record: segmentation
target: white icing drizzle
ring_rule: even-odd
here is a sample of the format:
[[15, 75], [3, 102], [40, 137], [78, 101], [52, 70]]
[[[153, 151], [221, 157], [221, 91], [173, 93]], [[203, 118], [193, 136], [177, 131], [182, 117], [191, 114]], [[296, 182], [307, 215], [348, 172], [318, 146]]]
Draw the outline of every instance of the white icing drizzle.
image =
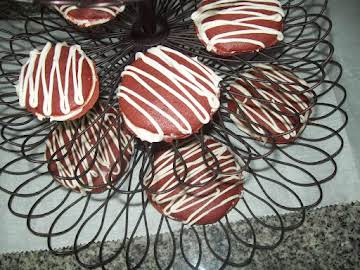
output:
[[[220, 169], [223, 174], [218, 176], [216, 180], [210, 181], [213, 176], [212, 172], [205, 164], [200, 143], [194, 142], [180, 148], [179, 150], [186, 163], [187, 169], [191, 168], [186, 176], [185, 183], [196, 185], [207, 183], [205, 186], [197, 187], [181, 186], [181, 190], [177, 189], [161, 194], [152, 194], [148, 192], [154, 202], [163, 206], [163, 212], [167, 217], [175, 218], [176, 214], [183, 212], [189, 217], [182, 222], [190, 225], [194, 224], [212, 212], [230, 202], [234, 203], [242, 196], [240, 192], [235, 195], [229, 195], [236, 190], [240, 190], [240, 186], [243, 182], [243, 175], [239, 173], [240, 167], [232, 154], [225, 145], [205, 137], [205, 144], [217, 158], [220, 164]], [[179, 184], [175, 177], [173, 170], [174, 153], [170, 148], [154, 160], [154, 178], [149, 171], [145, 183], [151, 188], [161, 183], [161, 187], [155, 190], [159, 193], [174, 187]], [[177, 172], [179, 176], [184, 175], [184, 167], [181, 162], [177, 159]], [[206, 158], [210, 166], [215, 164], [214, 158], [209, 155]], [[224, 199], [219, 204], [212, 203], [220, 197]], [[191, 213], [187, 210], [196, 206], [196, 210]], [[205, 210], [210, 204], [212, 206], [207, 210]]]
[[[280, 41], [284, 39], [282, 32], [272, 28], [259, 25], [255, 21], [267, 21], [280, 22], [284, 16], [284, 13], [278, 0], [220, 0], [211, 2], [204, 3], [197, 11], [193, 13], [191, 17], [195, 24], [198, 30], [198, 36], [207, 46], [207, 50], [217, 52], [216, 44], [237, 43], [244, 43], [253, 44], [262, 48], [265, 48], [265, 44], [260, 40], [245, 38], [240, 36], [252, 34], [263, 34], [274, 35]], [[222, 32], [210, 38], [209, 37], [207, 32], [214, 28], [224, 26], [238, 26], [240, 30], [226, 32]], [[236, 15], [240, 18], [234, 20], [224, 19], [225, 15]], [[270, 11], [273, 15], [266, 15], [263, 11]]]
[[[79, 45], [74, 45], [69, 47], [66, 43], [56, 43], [54, 50], [54, 55], [50, 72], [46, 72], [51, 66], [46, 66], [46, 62], [48, 54], [52, 47], [52, 45], [49, 41], [41, 51], [36, 50], [30, 51], [30, 56], [28, 60], [21, 70], [19, 81], [16, 89], [19, 99], [19, 103], [21, 107], [31, 106], [29, 108], [37, 108], [42, 101], [43, 107], [36, 114], [39, 119], [49, 118], [52, 120], [63, 121], [71, 118], [82, 111], [82, 107], [86, 105], [93, 96], [95, 90], [97, 79], [96, 71], [93, 63], [85, 54]], [[87, 101], [84, 100], [82, 80], [84, 79], [82, 75], [84, 63], [86, 61], [91, 71], [91, 86]], [[81, 107], [71, 111], [70, 105], [69, 86], [71, 81], [73, 85], [74, 95], [74, 102]], [[61, 55], [64, 48], [69, 49], [68, 56], [65, 62], [66, 64], [65, 70], [60, 69]], [[55, 102], [59, 102], [60, 111], [64, 115], [54, 116], [51, 109], [55, 106]], [[59, 97], [58, 101], [53, 100], [54, 91], [58, 92]], [[40, 87], [41, 85], [43, 99], [39, 101], [39, 94]], [[61, 75], [65, 72], [65, 81], [62, 80]], [[28, 106], [26, 98], [29, 94]], [[57, 86], [57, 90], [54, 86], [56, 80]], [[77, 61], [77, 55], [81, 56]]]
[[[156, 133], [154, 133], [136, 126], [130, 121], [128, 116], [124, 114], [124, 118], [127, 125], [141, 140], [152, 142], [158, 142], [163, 140], [170, 134], [165, 134], [160, 125], [151, 114], [147, 112], [146, 108], [148, 107], [154, 110], [166, 120], [176, 127], [181, 134], [188, 135], [194, 134], [192, 128], [188, 120], [184, 117], [182, 112], [177, 108], [177, 104], [181, 103], [187, 107], [202, 124], [207, 124], [211, 119], [212, 114], [217, 111], [220, 105], [219, 98], [219, 89], [218, 85], [221, 80], [215, 73], [195, 59], [190, 58], [172, 49], [162, 46], [157, 46], [148, 50], [146, 54], [140, 53], [136, 53], [136, 60], [142, 60], [144, 63], [144, 68], [140, 69], [133, 66], [127, 66], [121, 76], [131, 76], [137, 83], [137, 89], [142, 89], [142, 91], [136, 91], [136, 89], [130, 89], [125, 85], [120, 85], [118, 89], [118, 96], [123, 99], [133, 107], [149, 121], [156, 128]], [[171, 87], [149, 72], [147, 72], [147, 66], [157, 70], [173, 84], [176, 88]], [[158, 88], [164, 89], [172, 96], [176, 97], [179, 103], [173, 105], [167, 100], [167, 96], [163, 96], [159, 93]], [[196, 96], [205, 97], [211, 108], [211, 112], [209, 112], [201, 105]], [[145, 97], [149, 94], [154, 97], [168, 109], [164, 110]], [[174, 54], [186, 62], [186, 66], [176, 61], [170, 54]], [[159, 87], [154, 89], [144, 79], [151, 81]], [[144, 108], [136, 102], [137, 99], [144, 103], [146, 107]], [[156, 61], [149, 56], [152, 55], [158, 57], [161, 61]], [[175, 69], [181, 76], [171, 70]], [[200, 70], [200, 73], [194, 70]]]
[[[57, 176], [54, 177], [64, 186], [74, 190], [78, 190], [83, 193], [91, 190], [83, 187], [75, 180], [64, 180], [60, 178], [74, 178], [76, 167], [79, 161], [86, 156], [76, 174], [82, 174], [83, 171], [89, 170], [85, 175], [79, 178], [81, 183], [90, 187], [108, 183], [110, 170], [116, 161], [119, 155], [125, 148], [131, 139], [130, 135], [120, 131], [120, 137], [121, 149], [119, 145], [118, 134], [116, 130], [116, 124], [117, 118], [115, 110], [111, 109], [104, 115], [104, 120], [100, 119], [96, 120], [99, 116], [98, 112], [93, 110], [88, 112], [81, 120], [64, 122], [52, 133], [46, 143], [46, 156], [50, 157], [57, 152], [53, 159], [58, 161], [51, 161], [56, 167]], [[120, 175], [122, 171], [126, 171], [129, 167], [129, 163], [133, 152], [133, 143], [131, 142], [122, 158], [126, 166], [122, 168], [118, 161], [112, 171], [112, 175]], [[101, 141], [97, 148], [90, 152], [90, 151], [98, 137]], [[104, 106], [100, 103], [100, 112], [104, 111]], [[76, 135], [82, 132], [89, 128], [82, 136]], [[59, 148], [65, 145], [68, 147], [63, 147], [59, 152]]]
[[[78, 10], [85, 9], [85, 8], [80, 8], [76, 6], [72, 5], [63, 5], [57, 6], [55, 5], [54, 7], [58, 12], [62, 14], [64, 18], [68, 20], [77, 25], [81, 26], [88, 27], [105, 23], [111, 20], [111, 18], [97, 19], [79, 19], [72, 16], [71, 16], [70, 12], [74, 10]], [[113, 17], [116, 17], [117, 15], [125, 10], [125, 5], [121, 5], [123, 6], [114, 6], [98, 7], [94, 7], [86, 8], [87, 9], [95, 10], [104, 12]]]
[[[310, 101], [313, 96], [310, 92], [300, 93], [309, 87], [305, 81], [297, 77], [288, 70], [282, 67], [275, 69], [272, 65], [257, 64], [255, 67], [257, 71], [252, 70], [244, 74], [244, 77], [248, 78], [247, 82], [254, 87], [261, 98], [267, 101], [276, 102], [285, 105], [281, 106], [274, 103], [270, 104], [253, 99], [250, 99], [242, 96], [238, 97], [234, 96], [237, 103], [242, 112], [246, 115], [251, 122], [258, 123], [256, 118], [260, 118], [267, 126], [268, 132], [281, 135], [286, 140], [296, 137], [299, 132], [305, 127], [304, 123], [306, 122], [310, 114], [309, 106]], [[250, 97], [255, 96], [239, 83], [230, 84], [229, 91], [235, 93]], [[259, 137], [259, 135], [254, 133], [251, 129], [247, 127], [245, 122], [241, 121], [232, 114], [231, 119], [235, 122], [240, 129], [249, 134]], [[258, 82], [250, 80], [252, 79], [259, 79], [259, 71], [280, 86], [284, 92], [278, 90], [269, 82]], [[265, 137], [270, 135], [259, 125], [251, 124], [252, 128], [257, 132], [266, 136], [259, 138], [265, 142], [269, 139]], [[295, 116], [295, 112], [299, 113], [300, 122], [301, 126], [300, 130], [296, 130], [297, 125], [291, 119], [291, 115]], [[307, 99], [307, 100], [301, 99], [300, 95]], [[286, 133], [292, 130], [292, 132]]]

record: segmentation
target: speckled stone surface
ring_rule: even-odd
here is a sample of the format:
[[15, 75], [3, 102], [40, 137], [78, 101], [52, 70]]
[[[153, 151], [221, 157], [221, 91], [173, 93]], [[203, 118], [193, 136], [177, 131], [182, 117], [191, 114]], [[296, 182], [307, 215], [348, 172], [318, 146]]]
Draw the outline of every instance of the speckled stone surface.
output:
[[[360, 218], [360, 202], [350, 204], [331, 206], [309, 211], [302, 226], [297, 229], [285, 233], [282, 243], [274, 250], [257, 250], [251, 263], [241, 269], [346, 269], [360, 269], [360, 226], [358, 222]], [[55, 256], [46, 251], [30, 252], [0, 255], [0, 269], [34, 269], [38, 270], [49, 269], [85, 269], [78, 265], [73, 256]], [[216, 244], [213, 249], [220, 255], [226, 254], [228, 246], [224, 233], [220, 226], [210, 226], [206, 229], [208, 242]], [[158, 239], [159, 244], [157, 250], [159, 264], [163, 267], [167, 265], [173, 249], [170, 234], [163, 234]], [[195, 265], [198, 255], [198, 243], [194, 234], [190, 231], [185, 231], [183, 239], [183, 249], [190, 262]], [[221, 263], [213, 257], [204, 243], [205, 239], [200, 237], [203, 251], [200, 269], [217, 269], [221, 268]], [[133, 266], [140, 260], [146, 245], [144, 239], [138, 238], [130, 251], [131, 259], [128, 263]], [[275, 236], [272, 230], [259, 230], [254, 226], [259, 242], [271, 244], [276, 242], [281, 234]], [[231, 258], [238, 261], [248, 256], [250, 250], [243, 245], [233, 244]], [[232, 225], [238, 236], [247, 241], [251, 238], [245, 222], [240, 222]], [[154, 251], [151, 246], [148, 255], [140, 269], [157, 269], [157, 264], [153, 257]], [[126, 263], [124, 254], [120, 254], [106, 269], [126, 269]], [[190, 269], [181, 255], [181, 249], [177, 248], [176, 258], [172, 269]], [[88, 261], [96, 257], [97, 245], [80, 255]], [[120, 242], [108, 242], [104, 251], [111, 253], [119, 246]], [[288, 214], [283, 216], [284, 223], [298, 217], [293, 214]], [[272, 217], [267, 217], [262, 220], [268, 224], [273, 224], [276, 219]], [[179, 238], [175, 244], [179, 247]], [[230, 266], [225, 269], [236, 269]]]

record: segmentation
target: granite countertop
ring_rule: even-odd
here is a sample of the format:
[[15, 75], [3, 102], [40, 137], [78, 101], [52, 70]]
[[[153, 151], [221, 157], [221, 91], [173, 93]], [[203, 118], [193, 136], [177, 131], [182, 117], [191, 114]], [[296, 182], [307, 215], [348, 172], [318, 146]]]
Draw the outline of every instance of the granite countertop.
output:
[[[248, 265], [242, 269], [250, 270], [255, 269], [308, 269], [360, 269], [360, 227], [358, 223], [360, 219], [360, 201], [349, 204], [330, 206], [312, 210], [307, 213], [304, 224], [299, 228], [293, 231], [286, 233], [283, 241], [280, 246], [273, 250], [256, 251], [253, 261]], [[62, 257], [53, 255], [48, 251], [40, 251], [36, 252], [26, 252], [0, 255], [0, 270], [33, 269], [39, 270], [52, 269], [70, 269], [74, 270], [83, 268], [78, 265], [73, 256]], [[106, 269], [126, 269], [126, 264], [123, 256], [119, 255], [115, 261], [108, 265]], [[220, 268], [216, 261], [208, 259], [209, 254], [204, 252], [204, 261], [209, 261], [205, 267], [198, 268], [210, 270]], [[150, 255], [140, 269], [157, 269], [154, 259]], [[177, 259], [172, 269], [189, 269], [183, 260]], [[165, 256], [168, 252], [167, 245], [163, 245], [159, 250], [159, 257]], [[245, 230], [246, 225], [242, 221], [235, 225], [237, 231]], [[284, 221], [295, 218], [292, 213], [283, 215]], [[211, 237], [216, 237], [218, 228], [214, 226], [211, 229]], [[110, 249], [119, 245], [119, 242], [109, 242], [107, 246]], [[271, 232], [264, 232], [261, 236], [263, 239], [272, 237]], [[195, 247], [191, 244], [186, 246], [190, 254]], [[218, 248], [225, 244], [222, 239], [218, 239]], [[88, 249], [86, 255], [93, 256], [94, 250]], [[275, 217], [265, 217], [264, 221], [270, 221]], [[141, 239], [137, 242], [141, 245]], [[232, 269], [232, 267], [228, 267], [225, 269]]]

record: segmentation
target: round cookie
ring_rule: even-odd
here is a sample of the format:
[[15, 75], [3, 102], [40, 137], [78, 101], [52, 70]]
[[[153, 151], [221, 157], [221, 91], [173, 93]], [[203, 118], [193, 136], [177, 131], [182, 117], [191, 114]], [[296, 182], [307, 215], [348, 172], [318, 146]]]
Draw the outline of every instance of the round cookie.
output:
[[110, 6], [98, 7], [80, 8], [74, 5], [57, 5], [53, 7], [65, 18], [65, 19], [74, 24], [80, 27], [84, 28], [91, 27], [97, 25], [106, 23], [116, 17], [117, 15], [125, 10], [125, 5], [119, 6]]
[[221, 79], [211, 70], [196, 59], [190, 58], [179, 52], [163, 46], [158, 46], [150, 49], [145, 53], [136, 53], [136, 59], [131, 65], [126, 67], [122, 75], [122, 81], [119, 87], [119, 100], [121, 112], [128, 128], [141, 140], [151, 142], [170, 141], [187, 137], [197, 132], [205, 124], [209, 123], [213, 115], [218, 109], [220, 105], [219, 98], [219, 83]]
[[284, 12], [278, 0], [203, 0], [199, 6], [198, 10], [193, 13], [191, 17], [194, 22], [199, 39], [206, 47], [208, 51], [224, 56], [228, 56], [241, 53], [258, 51], [274, 45], [279, 41], [283, 40], [284, 37], [282, 33]]
[[[107, 107], [104, 103], [99, 103], [94, 109], [90, 111], [82, 118], [78, 120], [65, 122], [61, 124], [50, 134], [46, 144], [46, 149], [45, 154], [46, 160], [50, 160], [49, 165], [49, 170], [55, 179], [64, 186], [73, 190], [83, 192], [99, 193], [108, 189], [107, 183], [111, 182], [113, 184], [128, 170], [130, 160], [132, 156], [134, 149], [133, 141], [130, 135], [126, 130], [118, 130], [117, 117], [118, 113], [116, 109], [112, 108], [107, 109], [103, 118], [102, 115]], [[80, 185], [75, 177], [75, 174], [79, 177]], [[80, 161], [79, 169], [75, 170]], [[90, 151], [94, 146], [94, 150]], [[84, 134], [78, 135], [83, 132]]]
[[[171, 149], [165, 149], [155, 154], [154, 161], [153, 176], [150, 171], [146, 178], [145, 182], [148, 188], [147, 194], [150, 202], [160, 213], [170, 218], [192, 225], [212, 224], [218, 221], [228, 213], [238, 202], [241, 196], [243, 188], [243, 175], [240, 168], [233, 155], [226, 146], [206, 136], [203, 143], [215, 155], [217, 160], [210, 154], [206, 154], [207, 167], [203, 156], [200, 142], [192, 142], [183, 146], [178, 149], [187, 167], [187, 174], [185, 178], [184, 164], [179, 158], [176, 164], [176, 171], [180, 178], [184, 180], [184, 184], [179, 182], [175, 176], [173, 166], [175, 152]], [[217, 161], [219, 162], [219, 175], [214, 179], [214, 172], [217, 167]]]
[[310, 108], [314, 94], [313, 92], [306, 92], [309, 88], [308, 84], [303, 80], [299, 78], [291, 71], [281, 66], [267, 65], [259, 64], [242, 75], [247, 79], [239, 79], [228, 88], [234, 99], [228, 100], [228, 109], [239, 117], [231, 115], [231, 118], [239, 129], [259, 140], [266, 142], [271, 138], [278, 144], [286, 144], [294, 141], [303, 130], [311, 112]]
[[79, 118], [85, 114], [93, 107], [97, 100], [99, 95], [99, 80], [96, 71], [95, 64], [88, 58], [79, 45], [68, 46], [66, 43], [58, 43], [53, 47], [51, 43], [47, 43], [41, 51], [35, 50], [31, 51], [29, 59], [22, 68], [16, 89], [19, 99], [20, 106], [24, 107], [35, 115], [41, 120], [48, 117], [52, 121], [58, 121], [73, 120]]

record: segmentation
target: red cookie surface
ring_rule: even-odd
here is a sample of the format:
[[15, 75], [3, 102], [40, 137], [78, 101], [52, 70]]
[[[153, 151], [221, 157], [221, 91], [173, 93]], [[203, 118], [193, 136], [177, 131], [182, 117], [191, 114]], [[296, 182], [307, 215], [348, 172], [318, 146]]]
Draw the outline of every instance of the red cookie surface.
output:
[[207, 50], [215, 53], [219, 55], [228, 56], [241, 53], [258, 51], [265, 48], [272, 46], [284, 38], [282, 33], [284, 13], [278, 0], [274, 0], [203, 0], [199, 6], [198, 10], [192, 14], [192, 19], [194, 22], [199, 40], [206, 46]]
[[276, 144], [285, 144], [294, 141], [305, 127], [307, 121], [311, 112], [310, 106], [311, 106], [314, 93], [310, 91], [306, 92], [309, 88], [307, 83], [303, 80], [299, 78], [292, 72], [284, 67], [271, 65], [259, 65], [243, 74], [246, 79], [240, 78], [233, 84], [228, 89], [234, 99], [230, 99], [228, 103], [228, 109], [239, 117], [232, 115], [230, 116], [239, 129], [261, 141], [267, 142], [270, 136]]
[[[170, 149], [165, 149], [155, 154], [153, 173], [149, 172], [145, 182], [149, 189], [147, 193], [149, 200], [156, 209], [162, 214], [171, 218], [182, 222], [186, 224], [211, 224], [216, 222], [226, 215], [238, 202], [241, 196], [243, 188], [243, 175], [240, 168], [234, 156], [226, 146], [209, 137], [205, 137], [204, 144], [213, 154], [207, 153], [203, 154], [200, 142], [192, 142], [181, 147], [178, 150], [183, 158], [182, 162], [179, 157], [176, 163], [176, 171], [178, 175], [184, 182], [180, 183], [175, 176], [173, 167], [175, 155], [174, 150]], [[185, 175], [184, 162], [187, 167], [187, 174]], [[219, 175], [215, 174], [218, 165]]]
[[47, 43], [41, 51], [35, 50], [32, 51], [28, 60], [22, 68], [18, 83], [16, 90], [19, 97], [20, 106], [24, 107], [35, 115], [41, 120], [48, 117], [52, 121], [58, 121], [73, 120], [79, 118], [88, 112], [97, 101], [99, 94], [99, 82], [94, 63], [86, 56], [79, 45], [68, 46], [66, 43], [58, 43], [53, 47], [51, 43]]
[[[76, 191], [97, 193], [105, 191], [108, 188], [107, 183], [115, 184], [123, 174], [127, 171], [134, 148], [133, 141], [127, 131], [123, 129], [119, 130], [117, 121], [117, 110], [113, 108], [106, 109], [106, 105], [101, 101], [94, 109], [90, 111], [81, 119], [74, 121], [69, 121], [62, 123], [50, 134], [46, 144], [45, 158], [49, 161], [49, 170], [55, 179], [64, 186]], [[79, 178], [80, 184], [75, 177], [75, 175]], [[79, 135], [82, 131], [85, 134]], [[77, 165], [80, 164], [77, 171]], [[94, 150], [90, 151], [94, 146]], [[105, 113], [104, 117], [101, 116]]]
[[219, 98], [219, 83], [221, 79], [211, 70], [200, 62], [172, 49], [162, 46], [150, 48], [146, 53], [137, 53], [136, 60], [131, 65], [126, 67], [122, 75], [122, 81], [119, 87], [119, 99], [121, 112], [128, 128], [142, 140], [150, 142], [170, 141], [187, 137], [197, 132], [205, 124], [209, 123], [213, 115], [218, 109], [220, 105]]
[[119, 13], [124, 12], [125, 6], [112, 6], [100, 7], [80, 8], [76, 6], [72, 5], [59, 5], [54, 7], [65, 19], [78, 26], [84, 28], [106, 23], [116, 17]]

